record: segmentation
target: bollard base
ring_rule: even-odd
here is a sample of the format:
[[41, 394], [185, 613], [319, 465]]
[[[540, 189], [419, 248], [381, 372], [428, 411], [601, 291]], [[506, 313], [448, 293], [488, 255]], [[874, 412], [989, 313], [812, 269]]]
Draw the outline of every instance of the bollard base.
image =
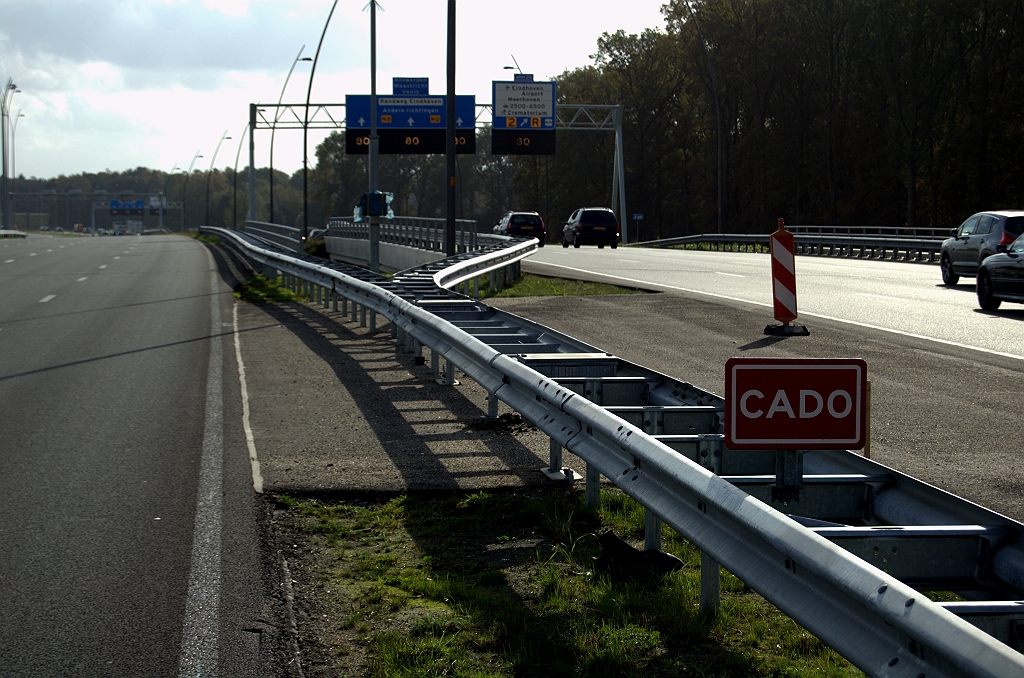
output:
[[809, 336], [810, 333], [806, 326], [784, 324], [786, 325], [768, 325], [764, 330], [764, 334], [772, 336]]

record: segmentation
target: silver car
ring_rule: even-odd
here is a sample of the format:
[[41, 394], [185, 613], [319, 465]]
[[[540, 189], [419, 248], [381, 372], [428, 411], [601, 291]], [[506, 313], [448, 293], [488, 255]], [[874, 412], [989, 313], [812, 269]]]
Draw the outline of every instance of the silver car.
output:
[[1005, 251], [1024, 231], [1024, 211], [993, 211], [973, 214], [959, 228], [950, 231], [951, 236], [941, 244], [940, 263], [943, 283], [950, 286], [958, 283], [960, 277], [977, 277], [980, 263], [988, 257]]

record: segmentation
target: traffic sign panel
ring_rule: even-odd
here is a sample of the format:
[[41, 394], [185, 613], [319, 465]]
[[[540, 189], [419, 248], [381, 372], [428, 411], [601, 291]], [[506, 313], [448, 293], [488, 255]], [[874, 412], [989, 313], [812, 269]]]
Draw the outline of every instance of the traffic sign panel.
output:
[[554, 82], [520, 82], [492, 81], [492, 128], [497, 129], [530, 128], [534, 129], [555, 130], [555, 107], [556, 87]]
[[[377, 128], [421, 129], [446, 128], [446, 96], [409, 96], [377, 95]], [[370, 129], [370, 95], [346, 95], [346, 129]], [[475, 127], [475, 95], [456, 95], [456, 129], [469, 129]]]
[[861, 449], [864, 445], [867, 415], [866, 363], [860, 359], [840, 359], [828, 360], [804, 359], [731, 358], [726, 365], [725, 446], [734, 449]]
[[[418, 129], [408, 130], [386, 128], [378, 130], [379, 144], [379, 153], [383, 155], [392, 154], [444, 154], [446, 150], [446, 132], [445, 128], [435, 129]], [[368, 154], [370, 138], [369, 130], [347, 129], [345, 133], [346, 154]], [[475, 138], [475, 130], [458, 130], [455, 136], [457, 154], [476, 154]]]

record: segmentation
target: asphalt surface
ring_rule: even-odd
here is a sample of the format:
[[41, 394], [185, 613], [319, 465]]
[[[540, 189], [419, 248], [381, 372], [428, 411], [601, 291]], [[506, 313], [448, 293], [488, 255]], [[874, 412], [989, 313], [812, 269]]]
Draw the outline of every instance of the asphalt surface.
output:
[[[1024, 342], [1024, 306], [992, 314], [975, 311], [973, 285], [936, 289], [937, 267], [900, 263], [797, 257], [798, 293], [802, 310], [809, 306], [829, 313], [800, 317], [811, 333], [808, 337], [774, 338], [763, 334], [766, 325], [775, 323], [759, 286], [769, 290], [768, 256], [759, 254], [584, 248], [579, 250], [548, 247], [523, 265], [528, 271], [612, 282], [638, 281], [635, 286], [663, 292], [649, 295], [571, 298], [499, 299], [490, 303], [549, 326], [622, 357], [720, 394], [724, 393], [725, 361], [733, 356], [865, 358], [872, 387], [872, 458], [1013, 518], [1024, 522], [1024, 463], [1017, 408], [1024, 379], [1024, 361], [1014, 356]], [[869, 296], [879, 308], [874, 317], [855, 301], [881, 280], [905, 297], [934, 295], [932, 318], [900, 313], [906, 303]], [[834, 301], [827, 309], [821, 308], [829, 294]], [[837, 267], [830, 277], [823, 273], [830, 265]], [[964, 335], [967, 324], [974, 333]]]
[[232, 298], [206, 245], [181, 236], [143, 237], [34, 237], [0, 244], [0, 474], [0, 584], [6, 602], [0, 620], [0, 674], [5, 676], [266, 675], [279, 648], [274, 572], [260, 548], [260, 505], [254, 501], [249, 461], [243, 436], [230, 321]]

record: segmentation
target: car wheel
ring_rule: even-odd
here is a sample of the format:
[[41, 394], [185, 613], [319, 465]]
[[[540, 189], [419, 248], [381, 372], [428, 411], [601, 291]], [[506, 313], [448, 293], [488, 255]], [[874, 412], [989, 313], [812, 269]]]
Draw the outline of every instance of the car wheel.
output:
[[617, 249], [618, 243], [619, 242], [612, 242], [611, 244], [611, 248], [613, 249]]
[[604, 248], [604, 244], [599, 244], [598, 247], [599, 249], [603, 249]]
[[544, 247], [545, 243], [545, 241], [543, 238], [539, 238], [538, 241], [538, 247]]
[[946, 286], [951, 286], [955, 285], [959, 282], [960, 276], [953, 272], [951, 262], [948, 255], [943, 255], [940, 264], [941, 273], [943, 282]]
[[569, 243], [565, 238], [563, 234], [562, 241], [562, 246], [563, 248], [567, 248], [569, 247]]
[[573, 245], [574, 248], [579, 248], [580, 244], [578, 235], [574, 236]]
[[994, 297], [992, 287], [990, 276], [985, 270], [980, 270], [977, 279], [976, 288], [979, 305], [983, 310], [990, 311], [994, 311], [998, 309], [1001, 303], [999, 299]]

